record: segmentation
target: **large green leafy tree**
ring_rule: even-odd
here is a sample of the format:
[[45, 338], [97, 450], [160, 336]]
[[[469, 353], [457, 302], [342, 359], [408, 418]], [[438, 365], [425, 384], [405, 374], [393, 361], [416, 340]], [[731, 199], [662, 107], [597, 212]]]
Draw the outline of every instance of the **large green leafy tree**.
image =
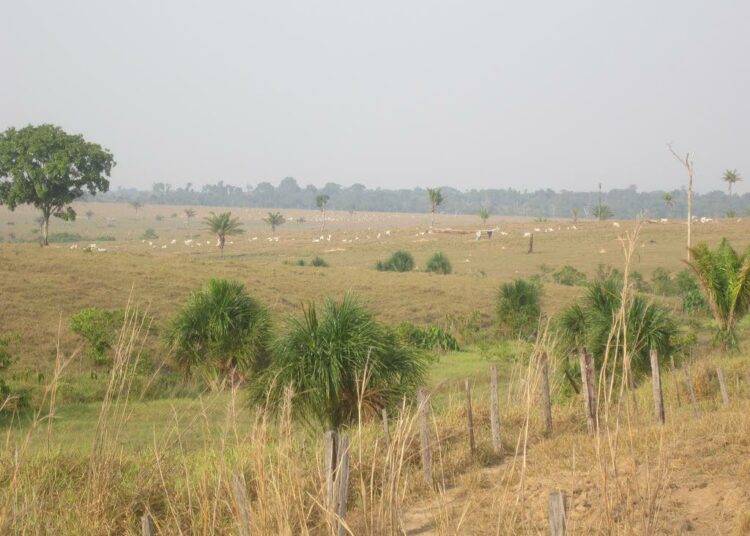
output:
[[10, 128], [0, 134], [0, 204], [5, 204], [13, 211], [18, 205], [30, 204], [40, 210], [43, 218], [42, 233], [44, 245], [48, 245], [49, 222], [51, 215], [66, 220], [75, 220], [76, 214], [70, 204], [87, 193], [94, 195], [98, 192], [106, 192], [109, 188], [109, 177], [115, 162], [112, 154], [97, 144], [88, 142], [80, 135], [72, 135], [53, 125], [46, 124], [38, 126], [28, 126], [21, 129]]
[[170, 322], [167, 334], [167, 341], [175, 356], [177, 362], [184, 371], [189, 372], [195, 368], [216, 372], [224, 376], [234, 372], [243, 375], [258, 371], [267, 365], [269, 360], [270, 316], [266, 308], [248, 294], [244, 285], [237, 281], [221, 279], [209, 280], [207, 285], [193, 293], [187, 302]]
[[226, 236], [235, 235], [243, 233], [242, 225], [238, 217], [232, 218], [231, 212], [226, 212], [218, 214], [211, 212], [209, 216], [204, 219], [206, 230], [216, 235], [221, 254], [223, 256], [226, 239]]
[[326, 300], [320, 315], [314, 304], [304, 309], [302, 318], [291, 318], [286, 333], [276, 342], [272, 364], [251, 385], [252, 400], [260, 404], [271, 403], [271, 407], [278, 407], [286, 387], [291, 386], [295, 394], [294, 412], [301, 419], [336, 429], [357, 419], [362, 409], [363, 416], [379, 416], [382, 408], [399, 404], [404, 396], [410, 396], [425, 379], [426, 361], [422, 353], [402, 343], [393, 331], [378, 321], [352, 294], [346, 294], [342, 301]]
[[700, 243], [691, 249], [691, 261], [687, 263], [692, 269], [696, 276], [713, 315], [718, 324], [716, 339], [724, 348], [737, 348], [736, 325], [750, 310], [750, 247], [741, 255], [737, 253], [727, 240], [723, 239], [717, 248], [713, 250], [705, 243]]
[[[563, 339], [568, 343], [572, 350], [584, 347], [593, 354], [597, 362], [601, 364], [609, 347], [610, 363], [619, 355], [619, 363], [622, 363], [623, 341], [623, 324], [619, 322], [622, 300], [622, 280], [615, 276], [596, 280], [589, 285], [586, 293], [580, 301], [568, 307], [560, 316], [558, 325]], [[649, 352], [651, 348], [657, 349], [660, 356], [667, 357], [674, 352], [673, 340], [678, 331], [672, 317], [665, 308], [645, 298], [641, 295], [635, 294], [627, 298], [624, 317], [627, 329], [627, 348], [633, 368], [637, 370], [646, 370], [649, 366]]]

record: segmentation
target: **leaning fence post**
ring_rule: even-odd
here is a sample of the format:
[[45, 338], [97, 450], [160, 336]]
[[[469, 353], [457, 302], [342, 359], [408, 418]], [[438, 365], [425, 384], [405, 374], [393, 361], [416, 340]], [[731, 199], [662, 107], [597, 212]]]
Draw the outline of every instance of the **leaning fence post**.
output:
[[343, 536], [348, 533], [344, 525], [347, 512], [349, 471], [350, 463], [349, 440], [348, 435], [344, 434], [339, 438], [338, 450], [339, 458], [337, 477], [337, 507], [336, 512], [337, 516], [336, 523], [338, 536]]
[[429, 411], [428, 407], [429, 399], [425, 389], [419, 387], [418, 394], [418, 409], [420, 417], [420, 432], [421, 454], [424, 478], [429, 485], [433, 484], [432, 469], [432, 456], [430, 443], [429, 426]]
[[561, 491], [555, 490], [549, 494], [549, 527], [551, 536], [565, 536], [567, 528], [567, 498]]
[[693, 409], [696, 414], [698, 413], [698, 409], [696, 397], [691, 377], [687, 363], [683, 364], [683, 368], [685, 379], [686, 384]]
[[465, 381], [466, 409], [467, 429], [469, 440], [470, 451], [473, 455], [476, 449], [473, 417], [471, 395], [471, 387], [468, 377]]
[[722, 399], [724, 406], [729, 405], [730, 402], [728, 393], [724, 378], [723, 370], [718, 366], [716, 370], [719, 383]]
[[327, 431], [324, 435], [324, 466], [326, 482], [326, 494], [327, 508], [332, 512], [336, 512], [336, 489], [335, 487], [338, 462], [338, 435], [333, 431]]
[[144, 514], [141, 518], [142, 536], [155, 536], [156, 534], [154, 523], [151, 517], [148, 513], [144, 513]]
[[650, 355], [652, 378], [652, 383], [654, 402], [654, 407], [656, 419], [663, 425], [665, 422], [665, 414], [663, 400], [663, 396], [660, 377], [660, 372], [658, 360], [658, 354], [657, 350], [652, 348], [650, 351]]
[[248, 503], [244, 485], [243, 485], [242, 480], [238, 474], [233, 474], [233, 490], [239, 513], [240, 536], [251, 536], [250, 515], [247, 507]]
[[498, 389], [497, 366], [494, 364], [490, 366], [490, 415], [493, 449], [496, 454], [500, 452], [502, 446], [501, 441], [499, 414]]
[[552, 432], [552, 416], [550, 395], [549, 374], [548, 357], [546, 352], [542, 352], [540, 359], [541, 392], [541, 399], [545, 425], [545, 430], [548, 435]]
[[592, 355], [583, 348], [579, 353], [582, 383], [582, 390], [584, 394], [584, 402], [589, 433], [593, 433], [597, 430], [596, 413], [597, 415], [596, 402], [595, 374]]

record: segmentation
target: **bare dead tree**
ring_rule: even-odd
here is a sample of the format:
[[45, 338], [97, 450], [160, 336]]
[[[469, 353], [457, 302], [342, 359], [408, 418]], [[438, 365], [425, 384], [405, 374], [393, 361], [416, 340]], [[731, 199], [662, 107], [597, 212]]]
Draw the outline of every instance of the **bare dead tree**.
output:
[[684, 159], [674, 150], [670, 142], [668, 146], [670, 153], [686, 168], [688, 175], [688, 186], [687, 209], [687, 260], [691, 261], [691, 254], [690, 250], [691, 246], [692, 210], [692, 195], [693, 189], [694, 163], [693, 156], [690, 152], [686, 153]]

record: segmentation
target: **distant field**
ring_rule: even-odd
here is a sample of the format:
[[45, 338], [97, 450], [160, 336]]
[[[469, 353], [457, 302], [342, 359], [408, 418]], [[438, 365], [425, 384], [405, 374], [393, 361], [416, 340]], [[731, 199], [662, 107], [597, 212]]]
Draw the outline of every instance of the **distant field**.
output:
[[[202, 218], [216, 208], [194, 207], [198, 215], [188, 223], [182, 206], [149, 205], [137, 212], [127, 204], [77, 204], [78, 218], [76, 222], [51, 221], [51, 233], [76, 233], [87, 239], [76, 243], [60, 243], [43, 249], [34, 243], [8, 243], [10, 232], [20, 240], [35, 240], [36, 212], [26, 206], [11, 212], [0, 206], [0, 233], [6, 240], [0, 244], [0, 332], [20, 334], [21, 367], [44, 368], [54, 355], [59, 323], [62, 348], [70, 352], [78, 343], [66, 328], [68, 316], [85, 307], [123, 308], [133, 287], [135, 299], [149, 309], [158, 322], [167, 319], [194, 289], [213, 277], [230, 277], [244, 281], [251, 293], [271, 307], [280, 323], [303, 303], [352, 290], [364, 297], [384, 320], [442, 324], [447, 315], [465, 315], [478, 310], [487, 324], [492, 320], [495, 291], [501, 282], [539, 273], [541, 264], [553, 269], [569, 264], [591, 276], [599, 264], [622, 265], [622, 249], [617, 237], [634, 228], [635, 222], [615, 220], [604, 222], [580, 221], [574, 227], [571, 220], [534, 221], [493, 217], [484, 226], [478, 217], [438, 214], [435, 227], [461, 229], [499, 228], [492, 240], [476, 241], [474, 235], [428, 234], [429, 214], [362, 213], [330, 212], [323, 232], [318, 211], [282, 211], [289, 221], [278, 229], [273, 240], [270, 228], [262, 220], [269, 210], [228, 209], [241, 218], [246, 233], [230, 238], [222, 259], [212, 237], [203, 229]], [[685, 223], [643, 224], [634, 268], [649, 279], [654, 268], [684, 269]], [[406, 274], [376, 272], [372, 266], [398, 248], [412, 252], [421, 271], [431, 254], [442, 250], [452, 261], [455, 273], [446, 277], [417, 271]], [[716, 242], [725, 235], [740, 249], [750, 244], [747, 223], [735, 219], [694, 224], [694, 240]], [[544, 288], [544, 310], [551, 315], [573, 300], [581, 289], [548, 283]], [[300, 267], [290, 264], [299, 259], [308, 261], [318, 254], [330, 264], [329, 268]], [[160, 238], [149, 241], [139, 238], [147, 228], [153, 228]], [[528, 255], [526, 232], [534, 232], [534, 254]], [[83, 248], [93, 242], [103, 252], [85, 253]], [[114, 241], [95, 241], [106, 234], [115, 237]], [[201, 246], [183, 243], [190, 237]], [[290, 220], [303, 217], [304, 224]]]

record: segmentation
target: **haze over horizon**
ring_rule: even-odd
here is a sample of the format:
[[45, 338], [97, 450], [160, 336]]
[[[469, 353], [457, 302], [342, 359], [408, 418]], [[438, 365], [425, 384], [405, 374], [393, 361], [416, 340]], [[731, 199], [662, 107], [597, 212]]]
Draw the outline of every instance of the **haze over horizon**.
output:
[[[206, 184], [221, 181], [242, 186], [294, 176], [300, 184], [360, 183], [373, 188], [429, 187], [595, 190], [600, 181], [607, 190], [635, 185], [641, 190], [682, 188], [686, 172], [666, 149], [670, 141], [680, 153], [695, 152], [696, 191], [725, 190], [722, 172], [735, 168], [750, 181], [750, 133], [745, 126], [750, 115], [750, 72], [748, 68], [750, 4], [738, 0], [718, 3], [667, 1], [618, 4], [589, 1], [524, 3], [419, 1], [366, 3], [281, 1], [260, 3], [179, 1], [111, 3], [88, 0], [13, 2], [2, 9], [6, 23], [0, 37], [0, 63], [6, 82], [0, 85], [0, 129], [51, 122], [111, 149], [117, 161], [111, 186], [149, 188], [153, 182]], [[734, 186], [737, 193], [747, 192], [744, 181]]]

